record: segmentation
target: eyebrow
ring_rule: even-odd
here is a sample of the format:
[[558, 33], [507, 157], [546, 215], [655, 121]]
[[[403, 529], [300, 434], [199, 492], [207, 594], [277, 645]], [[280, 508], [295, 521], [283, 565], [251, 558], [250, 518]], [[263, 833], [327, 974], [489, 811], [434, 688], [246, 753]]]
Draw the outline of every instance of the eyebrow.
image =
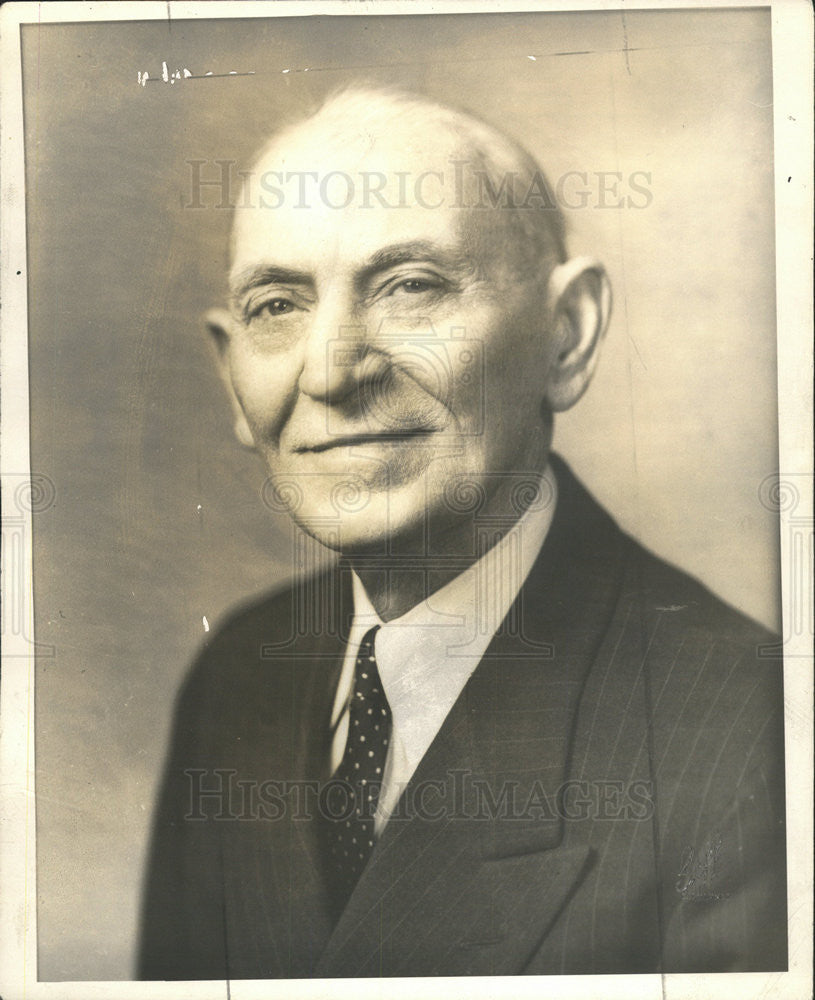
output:
[[[472, 272], [472, 265], [463, 254], [446, 248], [430, 241], [418, 240], [390, 245], [375, 251], [353, 278], [356, 290], [364, 289], [374, 276], [393, 267], [418, 260], [427, 260], [448, 268], [458, 275]], [[271, 284], [286, 284], [313, 287], [314, 281], [313, 276], [307, 272], [271, 264], [264, 264], [244, 268], [233, 274], [230, 279], [233, 301], [237, 304], [251, 289]]]
[[259, 265], [246, 268], [240, 270], [230, 276], [230, 285], [233, 289], [232, 294], [233, 299], [236, 303], [248, 292], [254, 288], [272, 284], [313, 285], [313, 280], [308, 273], [275, 265]]
[[472, 263], [461, 253], [429, 241], [417, 240], [391, 245], [376, 251], [356, 275], [354, 281], [357, 291], [362, 291], [376, 275], [398, 265], [423, 260], [436, 264], [449, 270], [458, 278], [473, 272]]

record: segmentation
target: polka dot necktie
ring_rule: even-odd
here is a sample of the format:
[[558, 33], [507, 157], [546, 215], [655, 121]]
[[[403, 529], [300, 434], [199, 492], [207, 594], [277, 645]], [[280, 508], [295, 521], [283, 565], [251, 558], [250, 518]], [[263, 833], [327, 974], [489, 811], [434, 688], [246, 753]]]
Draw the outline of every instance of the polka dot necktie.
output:
[[379, 674], [374, 653], [375, 636], [379, 626], [375, 626], [366, 633], [360, 645], [355, 667], [354, 686], [349, 708], [349, 729], [344, 755], [333, 779], [341, 783], [342, 795], [335, 798], [329, 825], [329, 864], [334, 898], [337, 910], [341, 912], [371, 854], [374, 844], [374, 819], [385, 767], [392, 726], [391, 713]]

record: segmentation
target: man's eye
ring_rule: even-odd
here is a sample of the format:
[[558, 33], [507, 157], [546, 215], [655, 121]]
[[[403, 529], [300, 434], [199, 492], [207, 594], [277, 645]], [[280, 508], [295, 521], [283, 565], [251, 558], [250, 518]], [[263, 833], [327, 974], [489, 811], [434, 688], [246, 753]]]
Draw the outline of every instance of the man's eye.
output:
[[261, 310], [273, 315], [282, 315], [293, 311], [295, 307], [293, 303], [289, 300], [281, 298], [275, 298], [264, 304]]
[[436, 291], [441, 287], [439, 282], [426, 279], [407, 279], [400, 282], [394, 287], [393, 292], [404, 292], [410, 294], [417, 294], [429, 291]]

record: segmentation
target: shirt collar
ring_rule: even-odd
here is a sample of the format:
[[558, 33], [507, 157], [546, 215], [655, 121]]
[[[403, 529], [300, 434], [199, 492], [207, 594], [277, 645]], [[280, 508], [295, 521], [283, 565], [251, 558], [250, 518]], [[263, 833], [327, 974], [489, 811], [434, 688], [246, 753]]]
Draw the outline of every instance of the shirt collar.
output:
[[374, 645], [377, 665], [393, 716], [394, 732], [398, 732], [411, 768], [420, 761], [510, 609], [537, 558], [550, 527], [557, 499], [557, 482], [549, 466], [542, 477], [538, 498], [493, 547], [463, 572], [400, 617], [383, 624], [358, 577], [353, 573], [354, 621], [351, 642], [358, 644], [369, 627], [380, 624]]

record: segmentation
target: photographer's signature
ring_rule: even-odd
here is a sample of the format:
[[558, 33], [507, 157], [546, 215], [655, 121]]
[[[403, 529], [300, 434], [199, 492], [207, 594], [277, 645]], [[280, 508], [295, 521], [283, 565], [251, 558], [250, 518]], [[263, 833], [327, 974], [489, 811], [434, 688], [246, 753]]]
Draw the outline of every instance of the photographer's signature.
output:
[[713, 842], [708, 842], [699, 849], [687, 847], [683, 853], [675, 887], [684, 901], [700, 902], [724, 899], [730, 894], [725, 891], [720, 891], [717, 886], [718, 866], [722, 843], [721, 836]]

